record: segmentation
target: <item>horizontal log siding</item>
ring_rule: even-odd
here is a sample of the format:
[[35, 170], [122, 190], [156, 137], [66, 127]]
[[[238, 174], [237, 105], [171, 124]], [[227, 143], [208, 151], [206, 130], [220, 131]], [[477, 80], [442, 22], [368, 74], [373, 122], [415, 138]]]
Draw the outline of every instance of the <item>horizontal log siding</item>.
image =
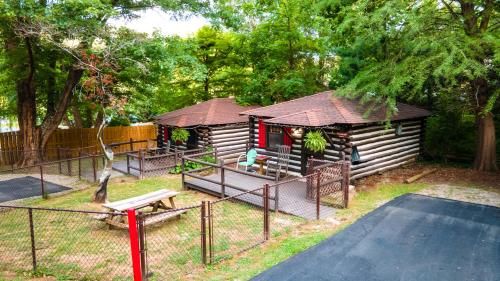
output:
[[246, 153], [246, 145], [249, 139], [249, 129], [248, 124], [239, 124], [241, 125], [220, 126], [214, 127], [210, 127], [209, 136], [207, 140], [203, 140], [209, 144], [217, 148], [218, 156], [224, 159], [236, 159], [240, 155]]
[[415, 160], [420, 153], [421, 123], [420, 119], [415, 121], [406, 121], [402, 122], [402, 133], [397, 137], [395, 133], [395, 128], [386, 129], [384, 125], [360, 126], [352, 127], [349, 133], [350, 142], [357, 147], [360, 157], [361, 163], [357, 164], [351, 166], [351, 179], [356, 179], [397, 167]]
[[[415, 120], [402, 122], [403, 130], [399, 136], [395, 136], [395, 128], [386, 129], [384, 125], [365, 125], [352, 127], [349, 131], [350, 142], [353, 146], [357, 146], [362, 162], [351, 166], [351, 179], [355, 179], [363, 177], [400, 166], [414, 161], [420, 153], [421, 135], [421, 120]], [[334, 147], [328, 142], [324, 155], [326, 160], [335, 161], [340, 161], [341, 151], [345, 148], [341, 141], [336, 135], [336, 129], [325, 128], [324, 131], [331, 139]], [[307, 165], [301, 161], [301, 144], [302, 140], [293, 140], [292, 148], [290, 158], [290, 170], [296, 173], [300, 173], [301, 169], [301, 165]], [[276, 153], [262, 148], [258, 148], [258, 123], [256, 119], [253, 126], [250, 131], [254, 133], [253, 142], [259, 154], [270, 156], [274, 161]]]

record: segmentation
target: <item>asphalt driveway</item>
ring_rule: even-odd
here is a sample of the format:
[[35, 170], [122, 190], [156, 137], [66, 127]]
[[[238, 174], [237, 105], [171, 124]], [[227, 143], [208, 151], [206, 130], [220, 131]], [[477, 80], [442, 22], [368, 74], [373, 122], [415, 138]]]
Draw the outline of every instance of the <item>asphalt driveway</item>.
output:
[[394, 280], [450, 280], [454, 281], [467, 280], [496, 281], [500, 280], [500, 208], [412, 194], [408, 194], [397, 198], [378, 208], [338, 234], [260, 274], [252, 280], [258, 281], [299, 280], [350, 280], [354, 281], [373, 280], [389, 281]]
[[[41, 188], [41, 182], [39, 178], [28, 176], [23, 177], [15, 178], [3, 181], [0, 181], [0, 203], [9, 201], [14, 200], [22, 199], [42, 195]], [[60, 185], [46, 181], [44, 181], [44, 189], [47, 194], [54, 193], [63, 191], [70, 190], [70, 188], [65, 186]]]

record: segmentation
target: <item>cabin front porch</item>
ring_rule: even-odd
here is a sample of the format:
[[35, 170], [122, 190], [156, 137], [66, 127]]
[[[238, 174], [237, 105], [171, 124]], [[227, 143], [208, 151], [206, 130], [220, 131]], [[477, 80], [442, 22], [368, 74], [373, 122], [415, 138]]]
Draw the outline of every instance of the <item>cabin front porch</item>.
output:
[[[237, 200], [241, 200], [260, 207], [264, 207], [264, 197], [262, 193], [262, 186], [269, 185], [269, 209], [293, 215], [307, 219], [322, 219], [333, 215], [337, 207], [343, 208], [347, 207], [346, 194], [348, 187], [348, 180], [342, 176], [342, 166], [337, 163], [332, 163], [324, 167], [321, 171], [321, 175], [317, 172], [302, 177], [288, 176], [277, 181], [271, 177], [236, 169], [232, 163], [225, 163], [222, 159], [217, 159], [217, 163], [210, 163], [199, 159], [200, 156], [207, 155], [209, 152], [182, 158], [183, 168], [187, 162], [202, 164], [204, 167], [188, 171], [184, 169], [182, 173], [182, 183], [185, 188], [193, 189], [223, 198], [228, 197], [237, 196]], [[335, 169], [336, 173], [329, 173]], [[248, 192], [242, 196], [237, 195]]]

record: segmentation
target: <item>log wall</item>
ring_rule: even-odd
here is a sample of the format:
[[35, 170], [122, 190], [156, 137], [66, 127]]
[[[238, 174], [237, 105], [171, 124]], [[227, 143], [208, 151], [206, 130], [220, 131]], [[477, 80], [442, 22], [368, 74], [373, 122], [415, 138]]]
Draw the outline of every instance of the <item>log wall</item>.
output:
[[245, 154], [247, 145], [249, 138], [249, 130], [248, 123], [243, 124], [212, 127], [208, 131], [208, 135], [203, 137], [203, 141], [200, 137], [200, 144], [210, 145], [217, 148], [217, 153], [218, 157], [225, 159], [236, 159], [241, 154]]
[[[360, 162], [351, 166], [351, 179], [356, 179], [394, 168], [413, 161], [417, 158], [421, 150], [422, 130], [423, 120], [416, 120], [412, 121], [402, 121], [402, 131], [400, 135], [396, 135], [396, 129], [397, 123], [392, 124], [394, 128], [386, 129], [384, 125], [354, 126], [349, 130], [349, 142], [348, 147], [356, 147], [360, 156]], [[348, 158], [351, 151], [347, 151]]]
[[[198, 147], [211, 146], [217, 148], [217, 157], [229, 160], [238, 158], [238, 156], [245, 153], [249, 137], [249, 130], [248, 123], [243, 124], [236, 124], [216, 126], [191, 128], [185, 128], [191, 132], [193, 130], [199, 135], [198, 143]], [[160, 147], [163, 140], [161, 139], [162, 133], [164, 128], [160, 128], [158, 135], [158, 142]], [[185, 143], [176, 147], [180, 149], [186, 149]]]
[[[338, 161], [345, 157], [350, 160], [350, 156], [353, 147], [356, 147], [360, 156], [360, 162], [356, 164], [351, 165], [351, 179], [356, 179], [400, 166], [415, 160], [420, 153], [423, 132], [422, 130], [423, 120], [402, 121], [402, 133], [396, 136], [395, 129], [396, 128], [386, 129], [384, 124], [376, 124], [352, 126], [347, 132], [347, 138], [342, 138], [338, 137], [339, 128], [322, 128], [323, 132], [330, 138], [323, 156], [325, 160]], [[302, 140], [293, 140], [289, 170], [297, 174], [304, 173], [307, 160], [303, 151]], [[258, 148], [258, 135], [259, 133], [257, 119], [253, 119], [250, 123], [250, 142], [254, 144], [259, 154], [267, 155], [275, 159], [276, 155], [275, 151], [269, 151], [263, 148]], [[398, 124], [394, 123], [394, 128]]]

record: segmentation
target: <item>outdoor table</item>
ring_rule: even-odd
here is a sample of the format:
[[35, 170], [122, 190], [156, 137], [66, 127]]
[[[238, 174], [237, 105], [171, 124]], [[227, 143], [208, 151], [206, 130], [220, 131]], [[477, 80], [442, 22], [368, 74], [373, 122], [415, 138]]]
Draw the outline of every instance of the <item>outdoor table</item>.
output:
[[270, 157], [263, 155], [258, 155], [255, 160], [255, 163], [259, 164], [259, 174], [263, 175], [265, 174], [264, 169], [264, 165]]
[[[128, 228], [128, 224], [125, 223], [125, 215], [128, 209], [142, 209], [148, 207], [152, 207], [151, 213], [156, 213], [159, 209], [168, 210], [175, 209], [176, 207], [174, 202], [174, 198], [179, 192], [163, 189], [157, 191], [115, 202], [103, 204], [102, 206], [114, 213], [109, 215], [103, 220], [111, 226], [116, 226], [122, 228]], [[181, 214], [187, 211], [185, 210], [181, 210], [179, 211], [174, 211], [146, 217], [145, 224], [146, 225], [159, 222], [174, 217], [180, 217]], [[168, 206], [162, 201], [168, 199], [170, 207]]]

